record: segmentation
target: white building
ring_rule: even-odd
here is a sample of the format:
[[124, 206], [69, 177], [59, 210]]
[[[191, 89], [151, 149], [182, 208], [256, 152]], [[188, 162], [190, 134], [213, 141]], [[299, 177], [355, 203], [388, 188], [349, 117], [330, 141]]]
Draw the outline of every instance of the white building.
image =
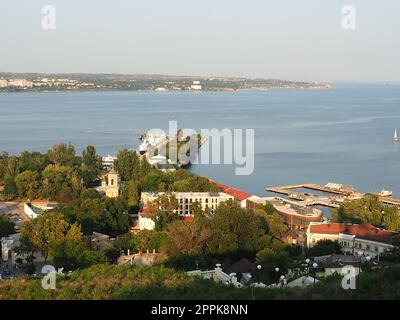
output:
[[8, 87], [24, 87], [29, 88], [33, 87], [33, 82], [25, 79], [12, 79], [8, 80]]
[[37, 217], [44, 212], [40, 209], [36, 207], [35, 207], [29, 203], [25, 203], [24, 206], [24, 214], [28, 216], [29, 218], [33, 219]]
[[359, 225], [339, 223], [311, 223], [308, 227], [306, 235], [307, 237], [307, 247], [313, 247], [318, 241], [327, 239], [334, 241], [338, 241], [342, 248], [342, 251], [348, 253], [355, 255], [361, 251], [364, 255], [368, 255], [372, 257], [378, 256], [393, 247], [392, 242], [392, 238], [396, 233], [374, 227], [373, 225], [367, 223]]
[[201, 87], [200, 81], [193, 81], [193, 83], [190, 88], [192, 90], [196, 90], [198, 91], [202, 90], [202, 85]]
[[[229, 200], [234, 200], [234, 197], [225, 193], [221, 192], [174, 192], [173, 195], [177, 198], [178, 202], [178, 214], [182, 216], [190, 216], [191, 214], [190, 208], [192, 203], [197, 202], [201, 205], [202, 209], [205, 210], [209, 209], [213, 213], [220, 203]], [[141, 192], [141, 200], [144, 206], [152, 206], [155, 200], [160, 196], [164, 194], [164, 192], [155, 193], [147, 192]]]
[[115, 156], [107, 155], [102, 157], [102, 163], [103, 167], [108, 169], [112, 169], [113, 167], [114, 161], [118, 158]]
[[140, 231], [147, 230], [154, 230], [155, 228], [155, 221], [150, 218], [151, 214], [155, 211], [154, 208], [150, 207], [148, 207], [142, 209], [138, 216], [138, 226]]
[[8, 86], [8, 81], [4, 79], [0, 79], [0, 88], [4, 88]]

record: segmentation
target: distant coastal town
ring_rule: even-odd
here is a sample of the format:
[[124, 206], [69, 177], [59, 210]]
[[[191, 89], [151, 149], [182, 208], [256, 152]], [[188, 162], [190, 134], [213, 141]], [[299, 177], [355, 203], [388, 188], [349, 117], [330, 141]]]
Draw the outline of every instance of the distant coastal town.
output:
[[10, 73], [0, 72], [0, 92], [50, 91], [85, 91], [108, 90], [146, 90], [162, 92], [165, 91], [212, 91], [233, 92], [244, 89], [329, 89], [333, 86], [329, 83], [309, 82], [302, 82], [268, 79], [255, 79], [228, 77], [206, 77], [147, 75], [92, 74], [47, 74], [25, 73]]

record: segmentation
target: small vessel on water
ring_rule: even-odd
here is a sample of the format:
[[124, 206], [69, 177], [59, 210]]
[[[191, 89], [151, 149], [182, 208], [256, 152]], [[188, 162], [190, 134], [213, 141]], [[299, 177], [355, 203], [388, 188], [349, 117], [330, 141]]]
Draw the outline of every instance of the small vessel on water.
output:
[[380, 196], [385, 197], [389, 197], [393, 195], [393, 192], [388, 190], [386, 190], [383, 188], [379, 194]]
[[397, 129], [396, 127], [394, 134], [394, 141], [397, 142], [399, 141], [398, 132], [397, 133]]

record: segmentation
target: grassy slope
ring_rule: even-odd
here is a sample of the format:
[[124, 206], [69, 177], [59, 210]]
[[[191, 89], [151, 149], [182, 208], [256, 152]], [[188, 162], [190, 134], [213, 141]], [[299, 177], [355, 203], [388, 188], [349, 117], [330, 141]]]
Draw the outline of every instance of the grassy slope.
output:
[[[57, 290], [43, 290], [41, 286], [41, 279], [19, 279], [0, 282], [0, 300], [8, 299], [139, 299], [252, 299], [251, 289], [235, 289], [213, 281], [190, 277], [183, 273], [166, 268], [128, 267], [120, 267], [108, 265], [98, 265], [84, 270], [75, 272], [66, 279], [57, 277]], [[357, 290], [351, 290], [345, 291], [340, 288], [340, 278], [331, 278], [313, 288], [302, 290], [284, 289], [286, 290], [254, 289], [254, 295], [256, 299], [362, 299], [366, 298], [377, 299], [400, 298], [400, 268], [394, 268], [369, 274], [363, 273], [357, 281]]]

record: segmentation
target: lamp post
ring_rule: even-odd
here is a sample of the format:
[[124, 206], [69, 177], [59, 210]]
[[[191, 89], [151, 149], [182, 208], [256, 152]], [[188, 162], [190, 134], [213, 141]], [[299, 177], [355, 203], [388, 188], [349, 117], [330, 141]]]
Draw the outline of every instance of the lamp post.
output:
[[358, 251], [357, 254], [359, 258], [359, 273], [361, 273], [361, 266], [363, 253], [362, 251]]
[[306, 265], [305, 274], [306, 278], [308, 278], [309, 274], [309, 269], [310, 261], [311, 261], [308, 257], [305, 261], [306, 263], [305, 267]]
[[280, 271], [279, 267], [276, 267], [275, 270], [277, 276], [277, 280], [279, 284], [279, 271]]
[[314, 270], [313, 275], [314, 280], [313, 281], [315, 285], [316, 277], [316, 269], [318, 266], [318, 265], [315, 261], [312, 266], [313, 266], [313, 272]]
[[[260, 282], [259, 281], [259, 271], [263, 268], [262, 267], [261, 265], [257, 265], [256, 276], [256, 280], [258, 280], [256, 283]], [[250, 284], [251, 288], [252, 299], [255, 300], [254, 293], [254, 285]], [[250, 281], [254, 278], [252, 276]]]

